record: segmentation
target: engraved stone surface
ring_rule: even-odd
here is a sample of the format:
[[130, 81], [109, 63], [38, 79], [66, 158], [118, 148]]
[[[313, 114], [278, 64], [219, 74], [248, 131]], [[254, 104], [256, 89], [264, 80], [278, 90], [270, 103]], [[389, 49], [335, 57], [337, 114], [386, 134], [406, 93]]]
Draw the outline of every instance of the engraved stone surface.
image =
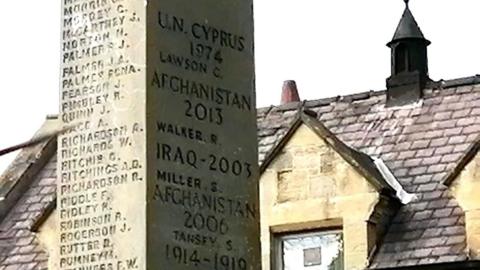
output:
[[62, 58], [60, 107], [62, 123], [74, 128], [59, 138], [58, 165], [59, 255], [55, 267], [59, 269], [155, 269], [203, 269], [236, 270], [260, 268], [255, 99], [254, 84], [252, 1], [239, 0], [232, 1], [204, 0], [194, 2], [183, 0], [132, 1], [120, 0], [63, 0]]

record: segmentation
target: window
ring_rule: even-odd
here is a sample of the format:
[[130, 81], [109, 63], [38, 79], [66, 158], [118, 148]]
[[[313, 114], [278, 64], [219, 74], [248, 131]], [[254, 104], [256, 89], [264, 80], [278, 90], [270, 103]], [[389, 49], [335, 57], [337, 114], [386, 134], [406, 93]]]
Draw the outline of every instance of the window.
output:
[[343, 241], [341, 231], [327, 231], [325, 232], [318, 232], [298, 234], [283, 235], [276, 238], [276, 254], [275, 258], [276, 270], [343, 270]]
[[402, 44], [399, 44], [395, 50], [395, 73], [397, 74], [408, 71], [407, 69], [408, 65], [408, 51], [406, 45]]

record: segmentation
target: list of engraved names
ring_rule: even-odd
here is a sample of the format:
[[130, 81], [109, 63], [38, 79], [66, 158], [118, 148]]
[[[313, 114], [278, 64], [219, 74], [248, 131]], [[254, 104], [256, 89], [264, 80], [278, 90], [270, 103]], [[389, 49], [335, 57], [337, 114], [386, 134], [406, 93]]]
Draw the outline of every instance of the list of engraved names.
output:
[[64, 125], [73, 128], [59, 139], [59, 161], [58, 204], [59, 212], [59, 255], [58, 268], [63, 269], [135, 269], [139, 267], [142, 254], [134, 249], [126, 251], [119, 239], [128, 239], [130, 234], [143, 234], [142, 223], [137, 223], [130, 214], [130, 206], [119, 203], [121, 193], [142, 189], [145, 176], [143, 169], [145, 165], [143, 150], [136, 152], [135, 148], [142, 145], [145, 137], [144, 124], [141, 115], [134, 117], [128, 116], [130, 109], [135, 102], [135, 89], [130, 82], [142, 77], [145, 68], [135, 63], [133, 55], [142, 54], [134, 45], [130, 37], [132, 30], [143, 24], [134, 1], [118, 0], [63, 0], [62, 34], [61, 99], [61, 119]]

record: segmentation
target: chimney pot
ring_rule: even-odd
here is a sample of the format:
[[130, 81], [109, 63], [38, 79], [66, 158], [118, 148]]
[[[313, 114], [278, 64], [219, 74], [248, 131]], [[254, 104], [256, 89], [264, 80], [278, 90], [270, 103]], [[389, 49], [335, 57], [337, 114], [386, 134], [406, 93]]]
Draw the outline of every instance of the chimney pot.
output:
[[296, 83], [294, 80], [286, 80], [288, 81], [284, 81], [282, 91], [281, 101], [281, 105], [282, 105], [293, 102], [300, 102], [300, 99]]

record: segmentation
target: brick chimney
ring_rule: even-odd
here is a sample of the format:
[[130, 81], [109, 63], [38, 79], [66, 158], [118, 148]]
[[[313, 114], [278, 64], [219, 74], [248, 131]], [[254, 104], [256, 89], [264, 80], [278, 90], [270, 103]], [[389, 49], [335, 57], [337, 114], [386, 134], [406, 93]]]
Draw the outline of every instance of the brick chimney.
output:
[[281, 101], [281, 105], [282, 105], [293, 102], [300, 102], [300, 99], [296, 83], [294, 80], [286, 80], [288, 81], [284, 81], [282, 90]]

